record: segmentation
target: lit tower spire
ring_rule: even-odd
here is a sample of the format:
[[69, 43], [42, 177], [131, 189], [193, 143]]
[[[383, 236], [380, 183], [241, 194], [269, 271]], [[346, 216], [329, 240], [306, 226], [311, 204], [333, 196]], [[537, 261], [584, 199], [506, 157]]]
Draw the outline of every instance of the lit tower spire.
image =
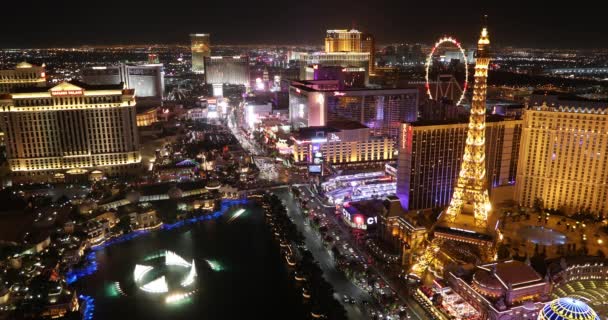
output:
[[487, 77], [490, 60], [489, 47], [490, 42], [487, 29], [484, 24], [479, 41], [475, 61], [474, 88], [466, 143], [460, 172], [450, 204], [445, 214], [445, 219], [450, 222], [454, 222], [457, 216], [466, 210], [474, 213], [476, 227], [486, 227], [488, 217], [491, 207], [488, 194], [485, 164], [485, 132]]

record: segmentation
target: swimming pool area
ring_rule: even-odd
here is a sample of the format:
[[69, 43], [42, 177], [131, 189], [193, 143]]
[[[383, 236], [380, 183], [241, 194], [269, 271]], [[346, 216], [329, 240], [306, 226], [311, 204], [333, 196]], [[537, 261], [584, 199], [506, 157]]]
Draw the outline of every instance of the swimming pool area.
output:
[[564, 245], [567, 241], [567, 237], [562, 233], [549, 228], [547, 228], [540, 226], [526, 226], [518, 229], [518, 235], [522, 237], [522, 238], [535, 244], [544, 245]]

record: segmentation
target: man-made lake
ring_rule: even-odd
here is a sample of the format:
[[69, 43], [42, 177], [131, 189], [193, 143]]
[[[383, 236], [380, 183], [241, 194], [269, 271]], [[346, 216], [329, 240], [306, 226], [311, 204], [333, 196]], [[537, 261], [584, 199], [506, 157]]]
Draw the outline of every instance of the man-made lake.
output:
[[[245, 214], [231, 220], [232, 210], [216, 220], [203, 221], [170, 230], [153, 231], [129, 241], [110, 245], [96, 252], [97, 270], [94, 274], [79, 278], [75, 285], [80, 294], [91, 296], [94, 300], [93, 319], [241, 319], [303, 319], [300, 289], [295, 286], [289, 277], [285, 264], [273, 240], [259, 208], [248, 205]], [[189, 262], [194, 259], [198, 275], [195, 284], [197, 291], [188, 302], [170, 305], [157, 295], [141, 291], [134, 285], [133, 274], [135, 265], [145, 263], [144, 258], [166, 250], [173, 251]], [[214, 260], [224, 268], [220, 271], [213, 271], [207, 260]], [[120, 291], [116, 287], [116, 283], [120, 284]]]

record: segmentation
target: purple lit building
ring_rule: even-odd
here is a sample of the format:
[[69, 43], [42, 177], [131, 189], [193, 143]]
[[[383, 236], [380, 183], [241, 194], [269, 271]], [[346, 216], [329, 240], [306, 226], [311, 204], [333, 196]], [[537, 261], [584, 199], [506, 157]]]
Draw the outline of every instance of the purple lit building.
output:
[[[420, 121], [412, 123], [403, 123], [401, 129], [398, 142], [397, 181], [397, 194], [401, 201], [402, 207], [406, 210], [420, 210], [448, 206], [460, 169], [467, 136], [468, 122], [464, 121]], [[515, 190], [514, 186], [517, 169], [519, 149], [522, 131], [522, 120], [514, 120], [494, 115], [488, 117], [486, 121], [486, 174], [490, 188], [490, 195], [493, 203], [499, 203], [503, 201], [513, 199]]]
[[324, 66], [316, 65], [306, 67], [306, 80], [338, 80], [340, 89], [355, 88], [365, 88], [365, 68], [359, 67]]
[[295, 128], [314, 126], [325, 126], [328, 121], [347, 120], [359, 122], [369, 128], [371, 136], [387, 136], [396, 140], [399, 133], [399, 127], [402, 122], [412, 122], [417, 119], [418, 101], [418, 90], [413, 88], [393, 89], [352, 88], [341, 89], [339, 80], [313, 80], [311, 81], [293, 81], [290, 86], [289, 93], [290, 120]]

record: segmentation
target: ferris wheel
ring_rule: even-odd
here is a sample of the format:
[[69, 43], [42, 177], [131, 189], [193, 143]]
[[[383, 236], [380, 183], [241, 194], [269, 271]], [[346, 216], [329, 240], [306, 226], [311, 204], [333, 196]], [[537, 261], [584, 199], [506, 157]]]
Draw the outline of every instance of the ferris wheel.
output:
[[[428, 97], [432, 100], [453, 96], [458, 99], [452, 99], [457, 102], [457, 106], [464, 102], [469, 79], [468, 64], [469, 63], [466, 54], [459, 41], [451, 37], [443, 37], [436, 42], [426, 60], [425, 85]], [[462, 60], [465, 65], [465, 78], [462, 87], [460, 85], [452, 75], [439, 75], [435, 82], [430, 79], [431, 68], [433, 61], [433, 56], [439, 48], [446, 44], [451, 44], [459, 49]], [[435, 94], [432, 93], [431, 86], [432, 82], [435, 86]]]

